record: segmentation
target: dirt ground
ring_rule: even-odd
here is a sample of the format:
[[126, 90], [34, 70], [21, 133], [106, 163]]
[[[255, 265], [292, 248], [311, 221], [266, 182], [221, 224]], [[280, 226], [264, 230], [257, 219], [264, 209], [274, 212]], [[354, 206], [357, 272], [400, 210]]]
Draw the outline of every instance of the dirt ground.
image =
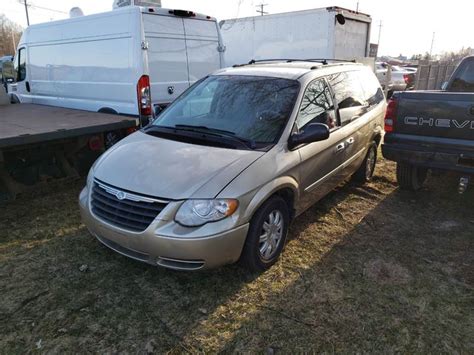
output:
[[373, 182], [363, 187], [345, 184], [295, 220], [290, 230], [290, 237], [282, 258], [269, 272], [251, 276], [235, 265], [208, 272], [182, 273], [156, 268], [125, 258], [103, 247], [89, 235], [81, 223], [77, 206], [77, 197], [83, 182], [79, 182], [42, 196], [26, 197], [0, 207], [0, 353], [55, 352], [141, 353], [222, 352], [292, 352], [297, 351], [383, 353], [474, 353], [474, 188], [461, 196], [456, 194], [456, 177], [430, 178], [422, 191], [415, 194], [400, 191], [395, 184], [393, 163], [381, 161]]

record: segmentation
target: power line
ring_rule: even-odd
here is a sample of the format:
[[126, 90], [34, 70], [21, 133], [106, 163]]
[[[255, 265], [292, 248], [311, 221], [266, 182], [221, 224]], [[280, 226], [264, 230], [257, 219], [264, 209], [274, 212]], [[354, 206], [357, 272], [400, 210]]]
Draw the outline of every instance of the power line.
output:
[[266, 14], [268, 14], [268, 12], [265, 12], [264, 9], [265, 6], [268, 6], [268, 4], [266, 4], [262, 3], [256, 6], [256, 7], [261, 9], [259, 10], [255, 11], [261, 14], [261, 16], [262, 16]]
[[48, 11], [64, 14], [69, 14], [66, 12], [62, 11], [53, 9], [40, 6], [34, 4], [30, 4], [32, 5], [28, 5], [34, 8]]

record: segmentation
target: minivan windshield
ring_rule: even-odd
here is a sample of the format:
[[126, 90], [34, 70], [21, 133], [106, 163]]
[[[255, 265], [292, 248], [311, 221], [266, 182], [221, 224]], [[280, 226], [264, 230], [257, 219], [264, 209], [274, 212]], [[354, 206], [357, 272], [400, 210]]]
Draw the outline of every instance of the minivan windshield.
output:
[[152, 126], [181, 129], [204, 131], [245, 141], [252, 142], [251, 148], [276, 143], [293, 109], [299, 90], [299, 84], [296, 80], [268, 77], [233, 75], [222, 75], [217, 76], [209, 76], [191, 88], [160, 115], [154, 122]]

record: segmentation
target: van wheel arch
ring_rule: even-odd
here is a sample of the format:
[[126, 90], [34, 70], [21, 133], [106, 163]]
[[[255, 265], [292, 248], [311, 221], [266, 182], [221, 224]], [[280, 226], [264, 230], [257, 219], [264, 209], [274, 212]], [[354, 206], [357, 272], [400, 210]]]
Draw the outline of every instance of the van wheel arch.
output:
[[98, 110], [99, 113], [112, 114], [118, 114], [118, 112], [117, 111], [113, 109], [108, 107], [105, 107]]
[[20, 100], [17, 95], [13, 94], [12, 94], [10, 98], [10, 103], [13, 104], [17, 104], [21, 103]]
[[295, 213], [295, 192], [290, 188], [288, 186], [277, 191], [273, 194], [268, 199], [272, 198], [274, 196], [278, 196], [282, 198], [286, 203], [290, 212], [290, 222], [294, 219]]
[[377, 147], [377, 149], [380, 145], [382, 139], [382, 135], [379, 133], [374, 137], [373, 141], [376, 143]]

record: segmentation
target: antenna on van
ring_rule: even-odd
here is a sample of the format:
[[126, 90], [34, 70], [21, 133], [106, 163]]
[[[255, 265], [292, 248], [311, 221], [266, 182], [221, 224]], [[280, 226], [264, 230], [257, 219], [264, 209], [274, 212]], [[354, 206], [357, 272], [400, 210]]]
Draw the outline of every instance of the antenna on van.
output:
[[84, 16], [84, 14], [81, 8], [77, 7], [72, 7], [69, 12], [69, 16], [70, 18], [74, 18]]

